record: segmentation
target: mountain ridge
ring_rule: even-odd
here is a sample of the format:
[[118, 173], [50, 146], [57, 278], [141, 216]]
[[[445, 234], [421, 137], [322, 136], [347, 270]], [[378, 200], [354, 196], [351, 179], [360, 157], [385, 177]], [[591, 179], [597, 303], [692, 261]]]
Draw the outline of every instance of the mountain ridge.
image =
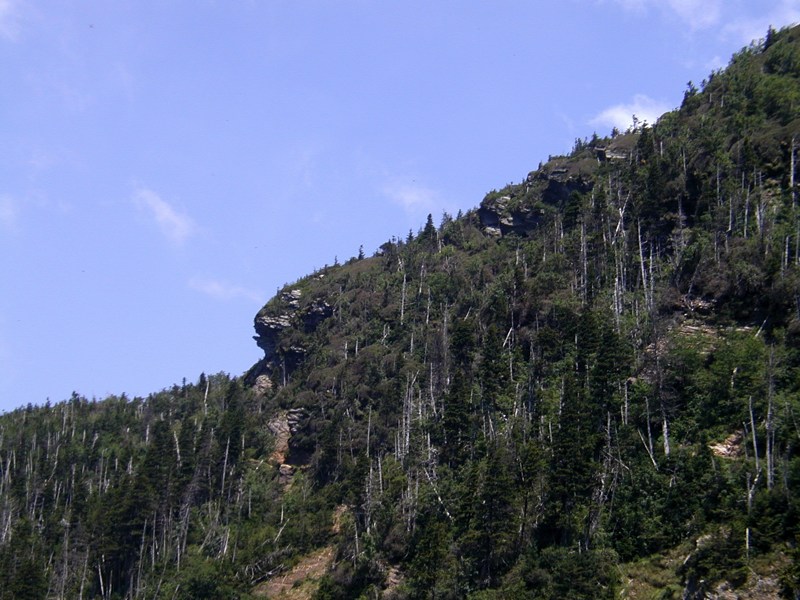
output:
[[265, 354], [243, 377], [214, 374], [141, 398], [111, 397], [100, 402], [80, 398], [0, 416], [0, 598], [67, 597], [132, 598], [265, 597], [284, 577], [313, 598], [656, 598], [796, 597], [800, 594], [797, 414], [800, 409], [800, 222], [795, 175], [800, 133], [800, 28], [777, 30], [736, 54], [726, 70], [715, 72], [698, 88], [689, 83], [681, 107], [652, 124], [638, 123], [627, 132], [578, 141], [566, 156], [552, 157], [522, 181], [488, 193], [478, 207], [390, 240], [372, 254], [325, 267], [280, 289], [254, 317], [255, 341]]

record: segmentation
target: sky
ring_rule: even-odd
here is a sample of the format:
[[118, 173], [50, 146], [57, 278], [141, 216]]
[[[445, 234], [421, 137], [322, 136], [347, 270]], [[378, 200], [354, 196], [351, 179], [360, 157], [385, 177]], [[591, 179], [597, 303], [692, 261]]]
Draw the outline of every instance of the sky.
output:
[[420, 229], [430, 212], [438, 224], [442, 214], [475, 208], [487, 192], [521, 180], [549, 156], [568, 152], [576, 139], [629, 127], [633, 115], [652, 124], [662, 112], [678, 107], [689, 80], [697, 83], [768, 29], [800, 21], [799, 0], [117, 0], [0, 0], [0, 411], [68, 399], [73, 391], [92, 399], [115, 395], [143, 396], [208, 373], [242, 374], [263, 355], [252, 339], [254, 314], [284, 285], [364, 249], [369, 256], [385, 241]]

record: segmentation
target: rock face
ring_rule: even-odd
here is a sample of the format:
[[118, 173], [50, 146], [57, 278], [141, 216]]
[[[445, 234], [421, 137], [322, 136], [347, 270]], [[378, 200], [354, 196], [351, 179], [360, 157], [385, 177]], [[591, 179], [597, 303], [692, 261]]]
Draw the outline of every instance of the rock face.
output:
[[709, 447], [716, 456], [724, 458], [735, 458], [741, 455], [743, 452], [742, 444], [744, 439], [744, 432], [738, 431], [728, 436], [724, 441], [716, 443], [709, 444]]
[[579, 170], [569, 166], [547, 165], [549, 166], [529, 174], [524, 184], [506, 189], [502, 195], [495, 193], [490, 194], [483, 200], [478, 211], [478, 215], [485, 232], [489, 235], [502, 236], [512, 233], [526, 235], [538, 226], [541, 221], [547, 206], [555, 208], [563, 207], [574, 191], [583, 194], [591, 192], [593, 185], [592, 180]]
[[532, 229], [538, 224], [541, 211], [527, 205], [513, 206], [511, 195], [504, 195], [497, 198], [486, 198], [478, 210], [478, 215], [486, 233], [495, 236], [499, 236], [514, 232], [523, 234]]
[[333, 309], [324, 299], [316, 299], [309, 304], [301, 313], [300, 317], [303, 327], [306, 332], [310, 332], [316, 329], [319, 324], [333, 314]]
[[[542, 201], [546, 204], [557, 206], [566, 201], [574, 191], [585, 194], [591, 191], [593, 187], [593, 180], [585, 178], [582, 174], [574, 175], [565, 169], [561, 170], [554, 169], [551, 173], [539, 172], [533, 178], [545, 182], [542, 194]], [[532, 179], [532, 175], [528, 175], [528, 181]]]
[[252, 386], [255, 392], [258, 396], [262, 396], [269, 392], [272, 388], [272, 383], [268, 376], [264, 374], [256, 376], [253, 386]]
[[305, 410], [295, 408], [278, 414], [268, 423], [267, 427], [275, 437], [275, 446], [269, 460], [273, 464], [278, 466], [280, 482], [285, 485], [289, 484], [298, 463], [291, 458], [291, 438], [298, 430], [301, 419], [305, 416]]
[[291, 434], [287, 416], [286, 413], [275, 416], [268, 424], [268, 428], [275, 437], [275, 446], [269, 460], [278, 465], [285, 463], [289, 453], [289, 441]]
[[317, 298], [304, 303], [301, 289], [291, 289], [280, 294], [269, 303], [256, 315], [254, 325], [257, 334], [253, 337], [264, 352], [264, 358], [258, 364], [254, 377], [279, 369], [284, 376], [293, 370], [305, 357], [307, 350], [303, 344], [302, 336], [293, 335], [297, 333], [311, 333], [326, 319], [333, 314], [333, 307], [323, 298]]
[[294, 318], [299, 308], [299, 300], [303, 293], [298, 289], [280, 294], [277, 298], [276, 305], [273, 310], [266, 312], [269, 305], [264, 307], [257, 315], [255, 319], [255, 327], [257, 335], [253, 337], [264, 352], [266, 361], [271, 362], [277, 353], [282, 332], [292, 326]]

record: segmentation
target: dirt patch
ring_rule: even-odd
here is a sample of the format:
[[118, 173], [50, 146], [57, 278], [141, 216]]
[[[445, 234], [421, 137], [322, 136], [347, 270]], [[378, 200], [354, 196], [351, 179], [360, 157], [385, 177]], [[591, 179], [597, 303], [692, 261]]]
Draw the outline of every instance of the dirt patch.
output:
[[381, 595], [384, 598], [392, 598], [403, 582], [403, 577], [398, 567], [393, 565], [385, 565], [384, 568], [385, 574], [384, 589]]
[[332, 525], [331, 530], [333, 534], [338, 534], [341, 532], [342, 522], [343, 518], [348, 511], [348, 507], [345, 505], [338, 505], [335, 509], [333, 515], [333, 521]]
[[261, 584], [253, 590], [253, 596], [281, 600], [310, 600], [319, 587], [319, 580], [329, 571], [335, 556], [335, 549], [331, 546], [326, 546], [303, 558], [292, 569]]
[[[302, 558], [293, 568], [258, 585], [252, 592], [254, 596], [279, 600], [310, 600], [319, 588], [319, 580], [331, 569], [335, 556], [335, 549], [334, 545], [328, 545]], [[331, 527], [331, 533], [338, 534], [341, 530], [343, 518], [349, 509], [344, 505], [338, 505], [334, 511]]]

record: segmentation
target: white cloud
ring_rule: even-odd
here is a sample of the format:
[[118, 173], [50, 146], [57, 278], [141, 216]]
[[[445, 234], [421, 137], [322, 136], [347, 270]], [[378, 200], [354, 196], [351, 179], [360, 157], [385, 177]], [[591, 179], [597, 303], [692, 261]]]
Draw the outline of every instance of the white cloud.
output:
[[715, 71], [723, 69], [727, 66], [727, 62], [720, 57], [719, 55], [715, 55], [712, 59], [708, 60], [704, 65], [705, 70], [709, 72]]
[[149, 212], [163, 234], [172, 242], [176, 244], [181, 244], [197, 231], [197, 227], [193, 220], [186, 214], [179, 212], [157, 194], [151, 190], [144, 188], [140, 188], [133, 193], [133, 201], [140, 209]]
[[429, 188], [413, 183], [409, 184], [405, 183], [394, 183], [384, 187], [383, 192], [387, 197], [397, 204], [403, 207], [405, 211], [411, 214], [419, 214], [423, 212], [430, 212], [436, 208], [441, 204], [439, 194], [435, 191]]
[[653, 7], [668, 13], [672, 13], [694, 30], [708, 28], [718, 23], [722, 12], [722, 0], [613, 0], [625, 10], [644, 14], [648, 8]]
[[19, 31], [18, 8], [18, 3], [14, 0], [0, 0], [0, 37], [4, 38], [9, 41], [15, 41], [18, 39]]
[[192, 278], [189, 282], [189, 287], [195, 290], [217, 299], [224, 300], [228, 300], [240, 298], [257, 302], [261, 302], [265, 299], [263, 293], [223, 281], [213, 279], [199, 278]]
[[16, 225], [17, 217], [17, 208], [13, 198], [7, 195], [0, 195], [0, 227], [7, 229], [11, 229]]
[[666, 4], [674, 12], [686, 23], [693, 29], [702, 29], [710, 27], [718, 23], [720, 19], [722, 2], [719, 0], [667, 0]]
[[607, 108], [589, 121], [592, 126], [605, 126], [609, 128], [615, 127], [623, 132], [632, 125], [634, 114], [640, 123], [645, 121], [649, 124], [654, 124], [661, 115], [671, 108], [664, 103], [653, 99], [643, 94], [636, 94], [632, 102], [618, 104]]
[[[621, 6], [625, 10], [633, 12], [644, 12], [648, 3], [648, 0], [611, 0], [612, 2]], [[605, 3], [605, 0], [598, 0], [598, 3], [602, 4]]]
[[746, 45], [753, 41], [764, 38], [769, 26], [779, 29], [800, 22], [800, 0], [782, 0], [775, 9], [753, 18], [735, 20], [726, 25], [723, 30], [724, 35], [734, 38], [742, 44]]
[[771, 15], [773, 20], [772, 24], [777, 28], [794, 24], [800, 22], [800, 0], [783, 0], [778, 8]]
[[[659, 10], [663, 13], [672, 14], [685, 23], [693, 31], [708, 29], [712, 27], [719, 27], [724, 37], [736, 39], [739, 43], [746, 45], [765, 36], [768, 26], [772, 25], [776, 29], [800, 22], [800, 0], [779, 0], [770, 2], [773, 8], [757, 11], [761, 13], [756, 17], [740, 17], [736, 13], [741, 11], [732, 3], [727, 4], [722, 0], [610, 0], [627, 11], [642, 14], [651, 9]], [[597, 0], [602, 3], [608, 0]]]

